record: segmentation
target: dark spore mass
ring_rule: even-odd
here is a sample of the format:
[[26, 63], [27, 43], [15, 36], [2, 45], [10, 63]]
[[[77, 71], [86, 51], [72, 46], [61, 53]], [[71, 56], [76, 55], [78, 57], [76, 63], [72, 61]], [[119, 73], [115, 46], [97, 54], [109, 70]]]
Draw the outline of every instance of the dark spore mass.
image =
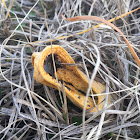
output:
[[64, 86], [69, 90], [70, 92], [70, 88], [68, 86]]
[[79, 90], [78, 90], [80, 93], [85, 94], [83, 91]]
[[[54, 70], [53, 61], [52, 54], [50, 54], [50, 56], [49, 54], [47, 58], [46, 56], [46, 60], [44, 64], [44, 70], [54, 78], [55, 78], [54, 75]], [[54, 58], [55, 66], [56, 66], [56, 70], [57, 72], [57, 68], [62, 68], [63, 66], [58, 58], [58, 55], [57, 54], [53, 54]]]

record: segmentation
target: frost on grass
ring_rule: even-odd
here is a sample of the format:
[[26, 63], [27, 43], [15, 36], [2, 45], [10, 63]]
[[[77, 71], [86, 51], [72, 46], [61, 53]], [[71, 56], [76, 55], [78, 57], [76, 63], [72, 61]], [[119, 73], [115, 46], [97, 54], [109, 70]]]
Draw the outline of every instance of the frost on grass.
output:
[[[76, 16], [86, 15], [93, 16], [98, 16], [108, 20], [139, 7], [140, 7], [138, 0], [128, 1], [95, 1], [93, 2], [89, 0], [74, 1], [70, 0], [37, 0], [39, 1], [25, 0], [10, 1], [6, 1], [7, 8], [6, 10], [4, 3], [0, 1], [0, 86], [0, 139], [57, 139], [107, 139], [111, 138], [120, 139], [140, 139], [140, 121], [139, 117], [140, 109], [139, 97], [140, 91], [140, 74], [139, 69], [134, 60], [127, 46], [120, 35], [118, 33], [104, 25], [96, 29], [93, 27], [99, 23], [90, 21], [84, 21], [68, 22], [62, 19], [62, 14], [69, 18]], [[52, 39], [52, 44], [56, 44], [60, 45], [66, 49], [75, 61], [78, 67], [90, 78], [92, 77], [99, 54], [101, 60], [95, 79], [105, 84], [106, 84], [106, 101], [109, 94], [111, 96], [112, 104], [108, 106], [107, 103], [102, 111], [95, 113], [88, 113], [84, 114], [80, 109], [75, 106], [67, 99], [68, 112], [63, 111], [66, 106], [61, 104], [60, 98], [57, 90], [38, 83], [34, 80], [33, 75], [34, 71], [31, 62], [31, 56], [33, 52], [42, 51], [44, 47], [51, 44]], [[125, 17], [113, 22], [125, 35], [140, 58], [140, 12], [137, 11]], [[92, 27], [92, 30], [78, 35], [77, 33]], [[68, 38], [69, 35], [74, 35]]]

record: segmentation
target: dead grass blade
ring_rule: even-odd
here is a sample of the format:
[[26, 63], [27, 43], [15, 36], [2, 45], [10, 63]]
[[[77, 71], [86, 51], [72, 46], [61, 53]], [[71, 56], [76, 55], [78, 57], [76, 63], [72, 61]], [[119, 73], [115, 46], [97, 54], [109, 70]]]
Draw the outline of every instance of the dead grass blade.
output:
[[99, 17], [93, 16], [79, 16], [71, 18], [67, 19], [69, 18], [66, 18], [63, 16], [64, 19], [68, 21], [74, 21], [87, 20], [98, 21], [104, 23], [108, 25], [114, 29], [122, 36], [128, 47], [130, 51], [136, 62], [140, 69], [140, 60], [133, 48], [125, 36], [121, 31], [120, 29], [119, 29], [114, 25], [108, 21]]

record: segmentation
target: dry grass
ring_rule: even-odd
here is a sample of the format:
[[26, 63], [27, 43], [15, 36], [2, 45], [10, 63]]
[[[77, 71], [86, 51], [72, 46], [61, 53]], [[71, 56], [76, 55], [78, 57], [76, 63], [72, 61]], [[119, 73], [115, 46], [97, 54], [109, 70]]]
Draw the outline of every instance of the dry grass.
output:
[[[61, 14], [65, 15], [68, 19], [74, 16], [87, 15], [92, 15], [101, 17], [107, 20], [111, 19], [136, 8], [140, 6], [140, 0], [118, 0], [114, 1], [102, 0], [78, 0], [14, 0], [5, 1], [8, 9], [6, 9], [2, 1], [0, 1], [0, 140], [39, 139], [43, 140], [50, 139], [85, 139], [92, 140], [103, 139], [114, 139], [118, 140], [127, 139], [140, 139], [140, 79], [140, 70], [136, 64], [127, 46], [119, 34], [105, 25], [79, 35], [77, 33], [82, 31], [97, 24], [97, 22], [87, 21], [68, 22], [62, 19]], [[109, 94], [111, 95], [113, 103], [110, 105], [105, 105], [102, 111], [95, 113], [87, 113], [83, 112], [72, 104], [69, 100], [66, 101], [65, 95], [63, 96], [65, 100], [63, 107], [57, 90], [38, 83], [34, 80], [33, 76], [34, 70], [31, 63], [31, 56], [33, 52], [41, 51], [45, 46], [52, 44], [57, 44], [63, 46], [73, 58], [83, 72], [86, 73], [89, 78], [94, 79], [94, 78], [106, 84], [106, 101]], [[113, 22], [125, 35], [133, 47], [140, 58], [140, 10], [125, 17]], [[58, 37], [71, 35], [75, 35], [68, 38], [59, 39]], [[48, 40], [55, 39], [52, 43]], [[63, 108], [67, 106], [68, 110]]]

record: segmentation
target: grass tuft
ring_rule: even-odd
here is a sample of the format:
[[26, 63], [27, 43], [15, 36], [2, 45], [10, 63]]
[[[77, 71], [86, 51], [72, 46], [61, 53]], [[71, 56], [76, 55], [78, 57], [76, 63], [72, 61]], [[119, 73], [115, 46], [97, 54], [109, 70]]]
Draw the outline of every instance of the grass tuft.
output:
[[[107, 26], [94, 21], [82, 21], [68, 22], [61, 17], [63, 15], [68, 18], [85, 15], [101, 17], [109, 21], [109, 20], [114, 18], [115, 20], [111, 22], [121, 30], [134, 49], [140, 59], [140, 9], [128, 15], [120, 16], [124, 14], [140, 7], [138, 0], [110, 1], [106, 0], [98, 1], [83, 0], [79, 1], [67, 0], [16, 0], [8, 1], [2, 0], [0, 3], [0, 68], [0, 140], [9, 139], [17, 140], [20, 139], [74, 139], [111, 139], [140, 139], [140, 120], [139, 116], [140, 110], [140, 70], [130, 52], [122, 37], [122, 36]], [[69, 101], [65, 95], [65, 93], [60, 94], [54, 89], [40, 84], [35, 81], [33, 76], [34, 70], [31, 61], [31, 56], [34, 51], [37, 52], [42, 51], [46, 46], [52, 44], [58, 44], [66, 49], [75, 61], [78, 67], [90, 78], [92, 78], [94, 68], [96, 67], [96, 74], [95, 79], [105, 84], [106, 88], [105, 95], [111, 95], [112, 105], [106, 105], [102, 111], [93, 114], [86, 112], [84, 115], [85, 119], [83, 124], [83, 112]], [[100, 66], [95, 65], [99, 60], [100, 55]], [[60, 96], [62, 96], [63, 104], [61, 103]], [[120, 20], [116, 20], [119, 16]]]

